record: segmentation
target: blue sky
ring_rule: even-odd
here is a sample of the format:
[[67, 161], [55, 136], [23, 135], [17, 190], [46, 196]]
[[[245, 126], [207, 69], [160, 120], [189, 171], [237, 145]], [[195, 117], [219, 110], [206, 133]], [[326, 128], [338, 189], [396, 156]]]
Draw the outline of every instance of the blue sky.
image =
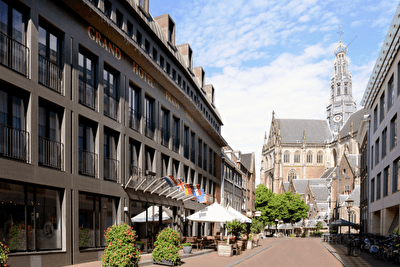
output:
[[353, 95], [357, 102], [358, 109], [368, 80], [394, 15], [399, 3], [392, 0], [320, 0], [185, 0], [150, 0], [150, 12], [153, 17], [169, 13], [175, 23], [176, 31], [176, 44], [189, 43], [193, 50], [194, 66], [202, 66], [206, 74], [206, 84], [213, 84], [216, 91], [216, 104], [223, 120], [222, 134], [232, 148], [243, 153], [255, 152], [257, 181], [260, 175], [261, 153], [265, 132], [268, 133], [273, 109], [278, 118], [325, 119], [325, 107], [329, 100], [330, 77], [333, 73], [334, 51], [339, 42], [339, 25], [343, 29], [342, 41], [346, 46], [358, 35], [348, 48], [349, 68], [353, 75]]

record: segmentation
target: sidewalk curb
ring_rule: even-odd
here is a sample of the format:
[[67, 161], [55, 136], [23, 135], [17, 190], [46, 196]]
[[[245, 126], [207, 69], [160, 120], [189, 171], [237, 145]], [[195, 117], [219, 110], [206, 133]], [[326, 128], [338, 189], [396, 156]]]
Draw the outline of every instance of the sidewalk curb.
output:
[[271, 244], [266, 247], [261, 249], [261, 250], [255, 252], [241, 259], [230, 264], [225, 266], [226, 267], [231, 267], [236, 265], [256, 255], [259, 253], [260, 253], [276, 244], [277, 244], [282, 241], [284, 241], [282, 240], [284, 239], [280, 240]]
[[[190, 254], [182, 254], [180, 255], [180, 259], [192, 258], [193, 257], [202, 256], [208, 254], [214, 253], [216, 251], [213, 249], [205, 249], [203, 250], [194, 252]], [[146, 260], [139, 262], [139, 266], [150, 266], [154, 265], [153, 260], [149, 259], [151, 260]]]
[[344, 267], [353, 267], [348, 263], [344, 260], [344, 259], [340, 257], [338, 253], [330, 248], [322, 241], [320, 241], [323, 246], [340, 262]]

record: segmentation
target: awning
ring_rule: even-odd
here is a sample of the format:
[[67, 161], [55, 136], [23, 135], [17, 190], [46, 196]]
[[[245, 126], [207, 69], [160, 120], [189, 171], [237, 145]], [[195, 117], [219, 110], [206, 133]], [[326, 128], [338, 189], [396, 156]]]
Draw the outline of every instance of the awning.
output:
[[330, 227], [343, 226], [356, 226], [356, 224], [355, 224], [343, 219], [339, 219], [334, 221], [329, 224]]
[[240, 218], [239, 221], [242, 223], [251, 223], [252, 221], [251, 219], [241, 213], [230, 206], [228, 207], [228, 211], [234, 214]]
[[216, 202], [215, 203], [187, 217], [187, 219], [192, 221], [199, 222], [218, 222], [223, 223], [228, 221], [230, 222], [236, 219], [236, 220], [240, 220], [239, 216], [236, 215], [232, 213], [225, 208], [220, 205]]
[[[152, 206], [148, 208], [147, 211], [148, 222], [152, 222], [153, 221], [158, 222], [159, 220], [159, 206]], [[133, 217], [131, 219], [132, 222], [146, 222], [146, 210]], [[162, 221], [166, 221], [172, 218], [167, 214], [170, 213], [170, 214], [173, 212], [166, 207], [162, 207]], [[154, 217], [153, 214], [153, 207], [154, 209]]]

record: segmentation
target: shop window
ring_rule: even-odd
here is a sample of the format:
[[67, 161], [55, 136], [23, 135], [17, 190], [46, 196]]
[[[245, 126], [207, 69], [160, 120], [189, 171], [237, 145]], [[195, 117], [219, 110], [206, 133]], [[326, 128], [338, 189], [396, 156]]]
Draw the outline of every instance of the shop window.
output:
[[11, 252], [33, 251], [52, 250], [58, 250], [62, 248], [61, 241], [62, 232], [61, 219], [61, 207], [62, 191], [60, 190], [36, 186], [23, 185], [0, 181], [0, 222], [0, 240], [9, 247]]
[[79, 237], [79, 249], [100, 247], [104, 247], [106, 242], [104, 233], [107, 229], [109, 227], [116, 223], [117, 199], [109, 197], [89, 194], [81, 193], [79, 195]]

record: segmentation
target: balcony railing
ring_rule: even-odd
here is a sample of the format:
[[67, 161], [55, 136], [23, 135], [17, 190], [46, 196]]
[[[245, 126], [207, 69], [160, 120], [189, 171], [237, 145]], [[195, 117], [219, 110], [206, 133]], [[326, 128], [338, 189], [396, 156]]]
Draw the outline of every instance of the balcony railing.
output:
[[195, 149], [191, 148], [190, 151], [190, 159], [194, 164], [195, 162]]
[[5, 65], [5, 66], [14, 70], [28, 78], [29, 76], [28, 65], [29, 67], [29, 48], [23, 44], [4, 34], [0, 32], [0, 64]]
[[112, 97], [106, 94], [104, 94], [104, 114], [109, 117], [115, 120], [117, 120], [118, 106], [118, 101]]
[[96, 100], [95, 102], [96, 96], [96, 92], [95, 88], [91, 85], [80, 79], [79, 80], [79, 102], [84, 105], [92, 109], [96, 110], [97, 109]]
[[169, 143], [170, 136], [170, 132], [163, 128], [161, 128], [161, 144], [164, 146], [168, 147]]
[[104, 157], [104, 179], [113, 181], [117, 182], [118, 177], [118, 173], [119, 161], [115, 159], [106, 157]]
[[184, 157], [188, 159], [189, 159], [189, 145], [185, 143], [184, 143], [183, 147], [184, 145]]
[[15, 128], [2, 124], [0, 124], [0, 156], [6, 157], [25, 162], [28, 162], [29, 156], [28, 150], [29, 144], [29, 134], [27, 131]]
[[62, 89], [62, 71], [60, 67], [56, 64], [52, 62], [44, 57], [40, 55], [39, 56], [39, 60], [38, 64], [39, 70], [39, 83], [40, 83], [49, 88], [61, 94], [63, 94]]
[[173, 151], [176, 151], [174, 152], [179, 153], [180, 140], [181, 139], [175, 136], [173, 136]]
[[97, 177], [97, 154], [92, 152], [87, 151], [82, 149], [79, 149], [79, 173], [83, 175], [91, 176], [92, 177]]
[[150, 138], [153, 139], [154, 137], [155, 127], [155, 123], [149, 119], [147, 118], [144, 119], [145, 125], [145, 135]]
[[139, 131], [140, 131], [140, 113], [139, 113], [135, 110], [131, 108], [129, 108], [129, 127], [134, 130]]
[[131, 177], [132, 179], [132, 184], [137, 184], [138, 180], [142, 177], [142, 172], [141, 168], [140, 168], [133, 164], [129, 164], [129, 177], [125, 179], [125, 185]]
[[59, 170], [63, 170], [63, 155], [64, 147], [62, 143], [60, 142], [54, 141], [43, 137], [39, 137], [39, 163], [40, 165], [52, 168]]

